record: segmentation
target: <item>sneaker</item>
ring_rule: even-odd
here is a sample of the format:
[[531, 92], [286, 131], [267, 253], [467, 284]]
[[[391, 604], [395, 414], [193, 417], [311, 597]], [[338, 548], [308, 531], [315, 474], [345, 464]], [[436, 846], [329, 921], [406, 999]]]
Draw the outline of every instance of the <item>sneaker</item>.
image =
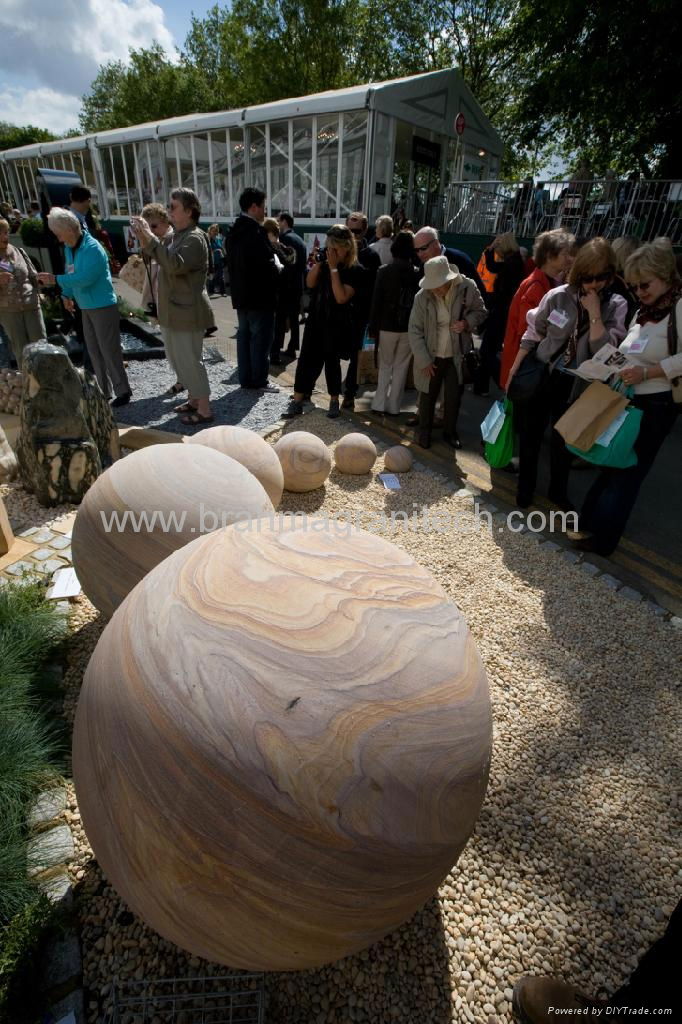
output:
[[329, 409], [327, 414], [327, 418], [334, 419], [339, 417], [339, 402], [338, 398], [330, 400]]
[[289, 419], [303, 414], [303, 403], [292, 398], [287, 408], [282, 414], [282, 418]]
[[265, 386], [257, 389], [260, 393], [267, 394], [280, 394], [280, 389], [276, 384], [267, 383]]
[[[514, 1015], [524, 1024], [554, 1024], [559, 1017], [564, 1016], [583, 1015], [591, 1020], [596, 1020], [603, 1017], [604, 1011], [609, 1004], [605, 1001], [593, 999], [581, 993], [571, 985], [554, 978], [524, 976], [514, 985], [512, 1003]], [[622, 1022], [623, 1018], [609, 1016], [608, 1021]]]
[[111, 402], [111, 407], [119, 407], [125, 405], [129, 403], [131, 399], [131, 393], [132, 392], [128, 391], [115, 398]]
[[349, 396], [345, 396], [341, 404], [341, 408], [345, 410], [354, 410], [354, 398]]

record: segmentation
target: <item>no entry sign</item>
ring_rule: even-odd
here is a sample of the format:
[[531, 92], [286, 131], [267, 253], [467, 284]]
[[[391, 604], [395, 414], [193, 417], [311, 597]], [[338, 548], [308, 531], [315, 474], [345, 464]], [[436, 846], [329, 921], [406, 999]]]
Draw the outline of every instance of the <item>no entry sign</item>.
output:
[[464, 132], [466, 125], [465, 118], [462, 112], [460, 112], [455, 119], [454, 125], [456, 133], [461, 136]]

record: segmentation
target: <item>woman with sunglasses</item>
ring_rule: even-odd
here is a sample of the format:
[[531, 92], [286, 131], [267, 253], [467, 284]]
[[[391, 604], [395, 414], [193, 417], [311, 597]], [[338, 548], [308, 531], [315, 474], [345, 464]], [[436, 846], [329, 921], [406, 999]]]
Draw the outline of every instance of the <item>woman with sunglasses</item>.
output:
[[[527, 314], [528, 325], [506, 381], [507, 392], [520, 365], [530, 352], [535, 352], [537, 360], [547, 365], [549, 372], [533, 397], [524, 403], [516, 422], [519, 439], [519, 465], [517, 505], [526, 509], [533, 503], [540, 450], [547, 425], [554, 425], [569, 407], [575, 380], [574, 375], [560, 372], [564, 369], [574, 369], [608, 343], [618, 346], [625, 336], [626, 302], [621, 296], [612, 294], [608, 287], [615, 272], [615, 258], [609, 242], [602, 238], [594, 238], [581, 247], [569, 271], [568, 282], [547, 292], [538, 307]], [[565, 511], [574, 511], [566, 491], [572, 457], [558, 432], [551, 430], [549, 499]], [[515, 403], [515, 413], [522, 404]]]
[[639, 307], [620, 349], [634, 365], [618, 374], [625, 384], [634, 389], [633, 403], [643, 413], [635, 448], [637, 464], [627, 469], [602, 469], [587, 495], [580, 516], [580, 531], [568, 535], [578, 547], [608, 557], [617, 547], [637, 498], [640, 488], [674, 423], [682, 401], [682, 290], [672, 248], [668, 240], [660, 239], [639, 247], [625, 262], [625, 276], [629, 286], [638, 295]]

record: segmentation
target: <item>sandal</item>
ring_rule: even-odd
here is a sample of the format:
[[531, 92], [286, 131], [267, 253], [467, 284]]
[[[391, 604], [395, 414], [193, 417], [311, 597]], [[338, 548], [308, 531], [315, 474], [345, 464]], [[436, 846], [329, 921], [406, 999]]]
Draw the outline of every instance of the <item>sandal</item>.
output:
[[172, 385], [164, 394], [165, 397], [172, 397], [182, 393], [187, 389], [179, 382]]
[[193, 426], [212, 423], [215, 420], [213, 415], [204, 416], [200, 414], [195, 410], [192, 414], [186, 416], [182, 416], [181, 423], [188, 426]]
[[175, 408], [174, 411], [179, 414], [188, 413], [192, 413], [196, 411], [196, 406], [193, 405], [188, 401]]

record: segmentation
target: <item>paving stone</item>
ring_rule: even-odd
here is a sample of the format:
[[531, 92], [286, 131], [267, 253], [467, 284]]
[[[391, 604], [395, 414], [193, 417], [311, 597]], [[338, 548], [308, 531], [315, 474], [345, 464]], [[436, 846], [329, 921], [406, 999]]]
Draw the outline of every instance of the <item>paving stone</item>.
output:
[[677, 629], [682, 629], [682, 618], [677, 616], [673, 616], [670, 621], [673, 627]]
[[619, 595], [635, 602], [641, 602], [643, 599], [643, 595], [635, 589], [628, 586], [624, 586], [619, 590]]
[[64, 869], [57, 873], [39, 882], [39, 888], [47, 897], [50, 902], [54, 904], [60, 903], [67, 907], [72, 905], [73, 901], [73, 889], [70, 877]]
[[28, 537], [33, 535], [37, 533], [39, 528], [37, 527], [31, 527], [22, 531], [22, 532], [17, 535], [23, 537]]
[[550, 541], [546, 541], [542, 546], [542, 551], [560, 551], [560, 546], [556, 542]]
[[564, 560], [571, 564], [577, 564], [580, 560], [581, 556], [577, 552], [570, 550], [563, 550], [561, 556]]
[[60, 825], [42, 834], [30, 841], [28, 849], [29, 875], [33, 876], [57, 865], [73, 859], [75, 852], [73, 838], [69, 827], [65, 825]]
[[56, 558], [52, 558], [43, 562], [38, 562], [35, 566], [38, 572], [49, 576], [57, 570], [65, 567], [65, 563], [63, 560]]
[[589, 576], [594, 577], [598, 576], [601, 570], [595, 564], [588, 562], [582, 562], [581, 567], [582, 571], [586, 572]]
[[31, 540], [35, 543], [40, 544], [47, 544], [57, 536], [50, 530], [46, 528], [41, 528], [36, 533], [31, 536]]
[[24, 561], [19, 561], [5, 568], [5, 572], [13, 576], [21, 576], [24, 572], [35, 571], [37, 567], [35, 563], [31, 563]]
[[53, 541], [50, 542], [49, 546], [54, 549], [58, 550], [62, 550], [70, 547], [71, 543], [71, 535], [70, 532], [68, 536], [61, 535], [56, 537]]
[[661, 618], [665, 618], [669, 614], [668, 610], [657, 603], [653, 601], [647, 601], [645, 606], [651, 613], [657, 617]]
[[48, 992], [60, 986], [73, 979], [79, 983], [82, 976], [82, 962], [80, 944], [75, 931], [58, 937], [49, 943], [45, 960], [45, 967], [43, 977], [43, 985]]
[[57, 817], [65, 809], [67, 796], [65, 788], [56, 788], [41, 793], [33, 805], [28, 816], [28, 823], [31, 829], [48, 823]]
[[31, 557], [37, 561], [44, 561], [52, 557], [55, 553], [49, 548], [43, 548], [38, 549], [32, 553]]
[[474, 498], [474, 492], [466, 488], [461, 488], [455, 491], [455, 496], [462, 498]]
[[609, 574], [603, 574], [601, 577], [601, 581], [608, 587], [614, 590], [618, 590], [622, 585], [622, 581], [616, 578]]

